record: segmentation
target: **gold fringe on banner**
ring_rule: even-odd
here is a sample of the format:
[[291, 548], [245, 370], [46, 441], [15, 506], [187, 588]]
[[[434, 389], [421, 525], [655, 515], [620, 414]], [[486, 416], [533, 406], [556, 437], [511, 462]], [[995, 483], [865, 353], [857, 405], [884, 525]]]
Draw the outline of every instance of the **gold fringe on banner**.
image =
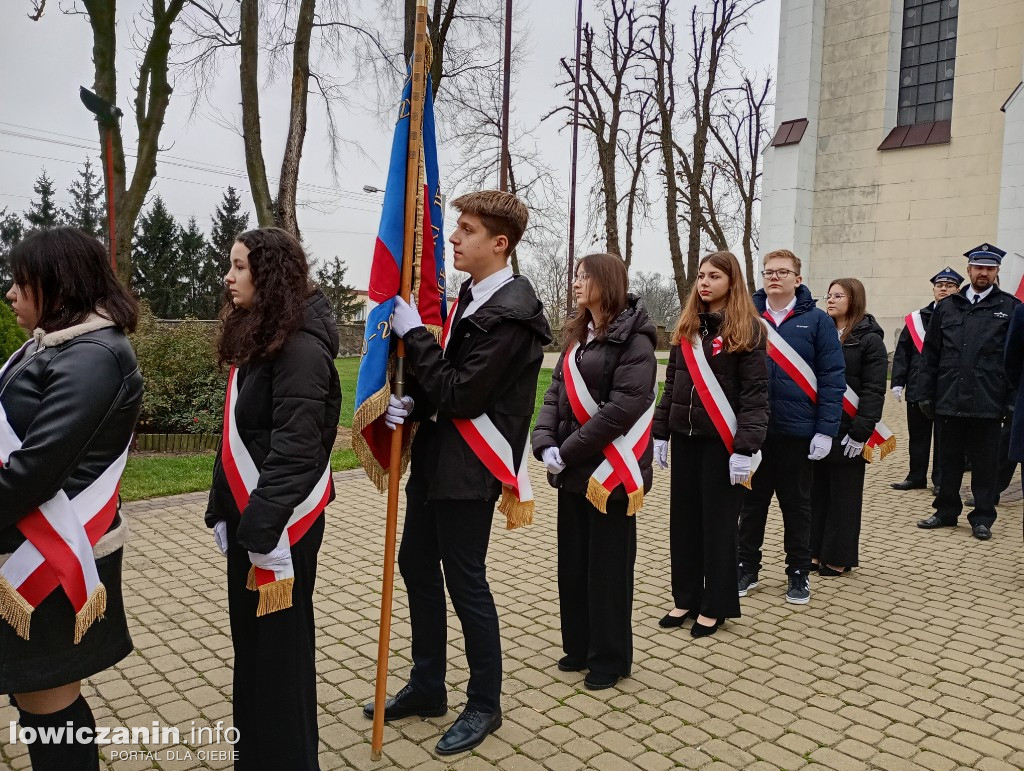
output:
[[506, 528], [510, 530], [532, 524], [535, 509], [534, 501], [520, 501], [513, 492], [511, 488], [503, 486], [501, 499], [497, 507], [500, 512], [506, 515]]
[[287, 578], [273, 581], [263, 585], [257, 585], [255, 575], [255, 568], [251, 566], [245, 588], [259, 592], [259, 599], [256, 616], [260, 617], [274, 612], [292, 607], [292, 595], [294, 578]]
[[375, 484], [379, 492], [384, 493], [387, 488], [388, 469], [380, 466], [362, 434], [363, 430], [383, 414], [386, 410], [390, 396], [391, 364], [389, 370], [385, 385], [362, 403], [353, 417], [351, 433], [352, 448], [371, 481]]
[[24, 598], [6, 579], [0, 576], [0, 616], [12, 626], [18, 636], [29, 641], [31, 615], [34, 609]]
[[[607, 513], [607, 506], [611, 493], [599, 482], [595, 478], [591, 477], [588, 482], [588, 487], [586, 495], [587, 500], [602, 513]], [[628, 494], [627, 508], [626, 512], [627, 516], [633, 516], [642, 509], [644, 502], [644, 492], [642, 488]]]
[[[897, 445], [896, 435], [892, 435], [881, 444], [877, 446], [879, 456], [878, 460], [883, 460], [886, 456], [896, 449]], [[865, 444], [862, 452], [863, 456], [868, 463], [874, 462], [874, 452], [876, 448]]]
[[95, 589], [85, 605], [76, 613], [74, 637], [74, 644], [78, 645], [94, 621], [103, 618], [106, 609], [107, 599], [107, 593], [104, 585], [100, 583]]

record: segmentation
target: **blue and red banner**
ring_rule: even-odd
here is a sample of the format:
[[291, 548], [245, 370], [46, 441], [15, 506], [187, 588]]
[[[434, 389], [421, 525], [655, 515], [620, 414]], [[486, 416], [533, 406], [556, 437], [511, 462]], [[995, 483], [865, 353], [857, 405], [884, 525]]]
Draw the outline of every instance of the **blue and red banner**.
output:
[[417, 207], [412, 297], [426, 326], [439, 336], [446, 317], [442, 196], [440, 192], [431, 83], [429, 75], [426, 80], [421, 161], [419, 171], [421, 198], [407, 203], [405, 196], [410, 133], [411, 77], [406, 80], [395, 130], [381, 218], [371, 269], [368, 289], [369, 299], [377, 305], [368, 313], [356, 389], [352, 439], [353, 448], [367, 473], [382, 492], [386, 488], [392, 432], [385, 426], [383, 416], [390, 396], [394, 357], [391, 323], [395, 297], [399, 293], [402, 268], [406, 205]]

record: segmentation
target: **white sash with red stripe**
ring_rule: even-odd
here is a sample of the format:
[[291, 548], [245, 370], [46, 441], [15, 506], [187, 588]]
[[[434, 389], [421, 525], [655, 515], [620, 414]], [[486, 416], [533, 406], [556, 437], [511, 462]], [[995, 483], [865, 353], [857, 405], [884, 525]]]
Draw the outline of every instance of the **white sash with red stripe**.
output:
[[[94, 620], [102, 617], [106, 607], [106, 590], [98, 576], [93, 547], [108, 530], [117, 512], [119, 483], [126, 463], [127, 449], [92, 483], [72, 500], [63, 490], [15, 523], [26, 539], [0, 568], [0, 615], [13, 626], [19, 636], [29, 640], [31, 613], [58, 585], [64, 590], [76, 614], [74, 642], [78, 644]], [[0, 404], [0, 466], [14, 453], [21, 449], [22, 443], [10, 425], [5, 412]], [[0, 378], [14, 360], [24, 353], [34, 341], [29, 341], [0, 368]]]
[[[259, 471], [239, 435], [235, 414], [238, 395], [237, 368], [232, 365], [229, 374], [225, 407], [221, 460], [226, 479], [239, 512], [244, 515], [251, 493], [258, 487]], [[276, 546], [289, 548], [299, 541], [326, 508], [332, 488], [330, 460], [309, 495], [293, 510]], [[289, 556], [289, 563], [283, 570], [273, 571], [251, 567], [246, 587], [260, 592], [257, 616], [291, 607], [294, 570]]]
[[[502, 485], [502, 496], [497, 509], [506, 515], [507, 530], [532, 523], [534, 510], [533, 492], [528, 472], [528, 457], [529, 437], [517, 460], [511, 444], [486, 413], [471, 419], [452, 418], [452, 423], [486, 467]], [[445, 351], [449, 342], [458, 302], [456, 299], [449, 310], [442, 334], [441, 346]]]
[[[815, 404], [817, 400], [817, 384], [816, 377], [810, 366], [784, 339], [772, 324], [766, 320], [762, 320], [768, 332], [768, 354]], [[880, 459], [884, 459], [896, 446], [896, 439], [892, 432], [880, 419], [864, 447], [863, 454], [868, 463], [873, 460], [874, 449], [878, 447]], [[851, 418], [856, 416], [860, 398], [848, 385], [843, 397], [842, 409]]]
[[[633, 515], [642, 507], [644, 499], [644, 483], [639, 461], [649, 444], [656, 399], [656, 389], [651, 404], [629, 430], [615, 439], [602, 450], [605, 458], [592, 474], [588, 484], [587, 498], [601, 513], [607, 513], [607, 501], [614, 489], [622, 484], [628, 497], [627, 515]], [[582, 426], [597, 414], [600, 408], [591, 395], [576, 362], [576, 352], [581, 345], [577, 341], [563, 356], [563, 375], [568, 399], [576, 420]]]
[[909, 333], [919, 353], [922, 353], [926, 334], [926, 330], [919, 310], [907, 315], [904, 319]]
[[[731, 455], [734, 451], [734, 441], [738, 426], [737, 417], [726, 395], [712, 369], [704, 351], [702, 341], [699, 339], [695, 341], [681, 341], [680, 346], [687, 368], [702, 404], [709, 415], [727, 450]], [[759, 450], [751, 456], [751, 474], [742, 484], [750, 489], [750, 480], [761, 463], [762, 454]]]

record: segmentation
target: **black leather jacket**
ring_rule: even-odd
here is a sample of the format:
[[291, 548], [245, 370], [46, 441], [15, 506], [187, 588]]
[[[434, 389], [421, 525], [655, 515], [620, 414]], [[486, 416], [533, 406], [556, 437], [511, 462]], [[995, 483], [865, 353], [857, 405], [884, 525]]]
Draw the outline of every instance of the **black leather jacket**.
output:
[[[63, 489], [71, 500], [100, 476], [103, 471], [122, 454], [129, 443], [142, 406], [143, 382], [132, 346], [123, 331], [110, 326], [95, 330], [95, 324], [88, 323], [45, 335], [37, 332], [37, 346], [31, 346], [8, 368], [0, 382], [0, 400], [12, 428], [22, 441], [22, 448], [10, 456], [0, 470], [0, 553], [10, 553], [26, 540], [14, 524]], [[120, 524], [120, 516], [115, 516], [110, 531]]]

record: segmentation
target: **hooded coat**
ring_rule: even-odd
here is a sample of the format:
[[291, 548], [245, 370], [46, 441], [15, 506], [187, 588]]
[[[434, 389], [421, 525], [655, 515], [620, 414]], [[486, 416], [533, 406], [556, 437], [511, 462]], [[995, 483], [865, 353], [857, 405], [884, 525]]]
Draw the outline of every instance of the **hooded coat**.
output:
[[[887, 382], [888, 364], [887, 352], [884, 343], [884, 331], [871, 314], [867, 314], [852, 330], [846, 340], [842, 342], [842, 351], [845, 362], [845, 376], [847, 384], [859, 397], [857, 413], [854, 418], [843, 412], [837, 437], [841, 441], [848, 434], [856, 442], [866, 442], [872, 434], [877, 423], [881, 420]], [[840, 441], [835, 441], [828, 460], [848, 460]]]

